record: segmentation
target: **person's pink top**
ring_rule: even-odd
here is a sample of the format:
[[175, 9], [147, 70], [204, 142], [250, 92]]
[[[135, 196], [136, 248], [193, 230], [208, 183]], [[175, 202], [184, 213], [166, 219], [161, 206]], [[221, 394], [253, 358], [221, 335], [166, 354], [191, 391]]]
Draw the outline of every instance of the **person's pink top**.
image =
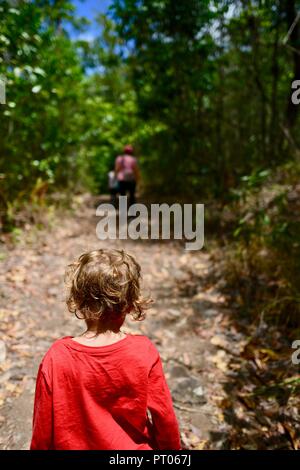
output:
[[[146, 336], [128, 335], [123, 339], [109, 346], [95, 347], [79, 344], [70, 337], [65, 337], [55, 342], [46, 354], [39, 367], [35, 396], [31, 450], [122, 450], [181, 449], [179, 431], [170, 393], [165, 379], [159, 354], [155, 346]], [[151, 416], [149, 420], [148, 411]]]
[[130, 155], [119, 155], [116, 160], [116, 166], [117, 164], [120, 168], [120, 169], [117, 174], [117, 179], [120, 181], [124, 181], [126, 172], [130, 172], [134, 174], [136, 169], [137, 169], [137, 161], [135, 157]]

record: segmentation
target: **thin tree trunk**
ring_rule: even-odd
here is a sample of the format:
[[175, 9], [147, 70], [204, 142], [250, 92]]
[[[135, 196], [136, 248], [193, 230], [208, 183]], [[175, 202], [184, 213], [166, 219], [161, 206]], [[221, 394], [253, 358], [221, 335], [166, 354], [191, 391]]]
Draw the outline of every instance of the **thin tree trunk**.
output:
[[277, 8], [277, 17], [275, 33], [273, 46], [272, 65], [271, 67], [272, 75], [271, 108], [270, 124], [269, 135], [269, 148], [270, 160], [275, 163], [277, 161], [278, 151], [278, 109], [277, 105], [278, 93], [279, 66], [278, 62], [279, 36], [279, 8]]
[[[300, 79], [300, 29], [299, 22], [297, 22], [294, 27], [288, 39], [288, 43], [293, 49], [292, 55], [293, 61], [293, 77], [292, 81]], [[288, 101], [286, 109], [286, 123], [287, 131], [290, 133], [295, 124], [297, 118], [298, 110], [298, 106], [293, 104], [291, 98], [292, 93], [292, 89], [290, 88], [288, 96]], [[297, 13], [296, 7], [295, 0], [285, 0], [285, 9], [287, 25], [289, 29], [295, 20]]]

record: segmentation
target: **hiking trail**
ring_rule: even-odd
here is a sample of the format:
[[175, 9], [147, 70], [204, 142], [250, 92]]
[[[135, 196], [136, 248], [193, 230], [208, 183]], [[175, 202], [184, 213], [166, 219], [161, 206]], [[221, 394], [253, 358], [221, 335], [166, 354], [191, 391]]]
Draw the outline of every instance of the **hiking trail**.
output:
[[0, 345], [0, 403], [2, 408], [0, 418], [0, 449], [28, 449], [30, 441], [35, 380], [40, 360], [53, 341], [63, 336], [77, 334], [83, 331], [84, 325], [67, 311], [65, 303], [64, 272], [67, 265], [85, 251], [105, 247], [124, 249], [135, 256], [141, 265], [145, 291], [150, 293], [155, 302], [143, 322], [126, 321], [125, 331], [148, 335], [160, 351], [167, 380], [171, 390], [184, 446], [191, 449], [223, 448], [228, 428], [218, 403], [223, 399], [222, 384], [228, 360], [225, 351], [218, 348], [216, 339], [223, 328], [226, 311], [223, 297], [217, 289], [205, 281], [213, 265], [206, 251], [186, 251], [183, 245], [176, 241], [126, 240], [113, 240], [99, 241], [96, 235], [95, 199], [87, 198], [84, 204], [78, 205], [75, 211], [63, 216], [51, 228], [28, 234], [14, 246], [5, 248], [0, 263], [0, 315], [2, 335]]

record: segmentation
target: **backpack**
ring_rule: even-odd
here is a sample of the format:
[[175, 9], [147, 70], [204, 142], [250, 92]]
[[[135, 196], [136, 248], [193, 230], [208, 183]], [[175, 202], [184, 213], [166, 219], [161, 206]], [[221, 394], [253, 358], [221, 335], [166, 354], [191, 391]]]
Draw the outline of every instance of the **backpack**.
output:
[[127, 168], [125, 162], [125, 155], [123, 155], [121, 161], [122, 168], [124, 177], [124, 181], [129, 182], [134, 182], [135, 180], [135, 174], [133, 169], [131, 168]]

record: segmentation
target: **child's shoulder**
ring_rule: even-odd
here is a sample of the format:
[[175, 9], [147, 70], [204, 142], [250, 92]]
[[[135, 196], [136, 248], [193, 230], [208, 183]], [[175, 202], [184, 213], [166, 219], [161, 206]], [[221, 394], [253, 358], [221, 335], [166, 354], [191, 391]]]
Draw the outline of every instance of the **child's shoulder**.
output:
[[42, 362], [45, 363], [50, 361], [53, 357], [54, 356], [58, 355], [59, 353], [65, 349], [65, 345], [67, 341], [68, 341], [70, 337], [66, 336], [56, 340], [51, 344], [49, 348], [45, 354]]
[[59, 363], [61, 357], [62, 361], [63, 359], [63, 351], [65, 348], [64, 344], [69, 337], [64, 337], [54, 341], [45, 354], [41, 361], [39, 369], [48, 378], [51, 374], [51, 370], [53, 369], [53, 365]]
[[132, 340], [136, 342], [140, 342], [142, 344], [152, 344], [152, 343], [149, 337], [145, 335], [140, 334], [128, 333], [127, 336], [128, 337]]
[[129, 336], [131, 339], [135, 344], [135, 346], [139, 346], [144, 349], [146, 349], [145, 348], [149, 350], [149, 352], [154, 352], [152, 353], [159, 354], [155, 345], [149, 337], [145, 335], [135, 334], [130, 334]]
[[48, 351], [49, 352], [54, 352], [62, 349], [65, 345], [72, 337], [70, 336], [66, 336], [59, 338], [53, 342]]
[[[64, 360], [66, 351], [69, 349], [68, 346], [70, 342], [71, 336], [65, 336], [54, 341], [46, 353], [42, 361], [45, 365], [50, 363], [54, 359], [56, 363], [59, 359]], [[157, 356], [158, 354], [156, 347], [149, 337], [144, 335], [136, 334], [128, 334], [127, 337], [128, 341], [127, 345], [130, 349], [139, 350], [143, 353], [146, 353]]]

